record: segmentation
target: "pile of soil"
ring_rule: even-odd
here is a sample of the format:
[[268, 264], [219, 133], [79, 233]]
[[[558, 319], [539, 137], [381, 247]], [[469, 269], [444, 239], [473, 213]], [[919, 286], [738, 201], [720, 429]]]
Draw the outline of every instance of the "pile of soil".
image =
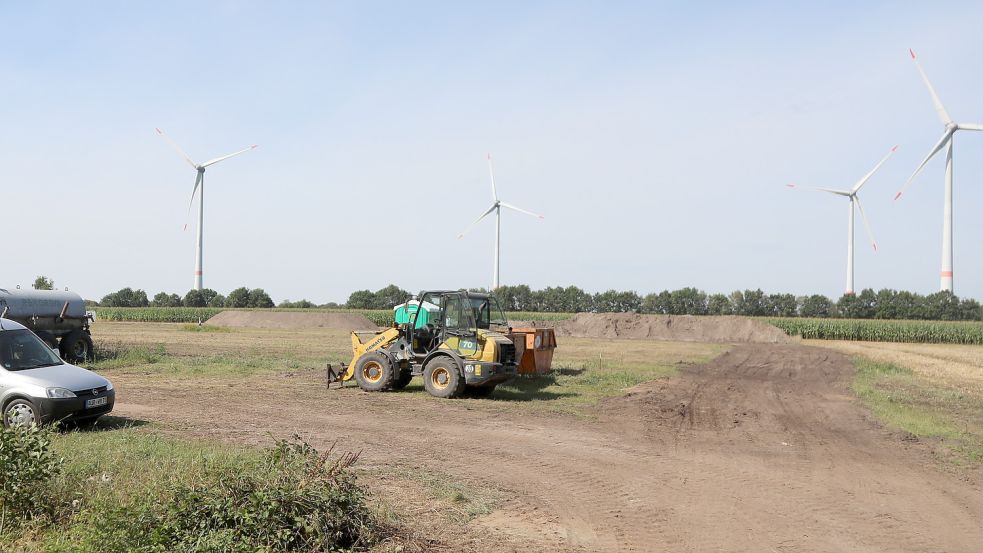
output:
[[367, 318], [361, 315], [350, 313], [307, 312], [232, 311], [222, 311], [208, 320], [207, 324], [211, 325], [229, 327], [299, 329], [312, 328], [322, 328], [352, 330], [375, 330], [379, 327]]
[[558, 336], [685, 341], [729, 343], [787, 343], [793, 340], [781, 330], [763, 322], [744, 317], [732, 316], [648, 315], [632, 313], [579, 313], [570, 319], [559, 321], [513, 321], [513, 327], [537, 326], [553, 328]]

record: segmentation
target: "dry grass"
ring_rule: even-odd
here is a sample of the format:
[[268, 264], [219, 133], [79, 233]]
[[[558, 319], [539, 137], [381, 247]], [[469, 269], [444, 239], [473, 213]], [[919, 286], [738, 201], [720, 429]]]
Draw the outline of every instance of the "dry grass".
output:
[[953, 460], [978, 465], [983, 462], [983, 355], [983, 346], [810, 341], [814, 345], [831, 348], [853, 355], [858, 370], [852, 386], [854, 391], [883, 423], [891, 427], [906, 431], [920, 438], [927, 438], [941, 444], [940, 451], [954, 453]]
[[809, 340], [803, 342], [815, 346], [831, 348], [852, 355], [861, 355], [876, 362], [891, 363], [911, 369], [915, 374], [935, 384], [983, 396], [983, 346], [965, 345], [893, 343], [828, 341]]

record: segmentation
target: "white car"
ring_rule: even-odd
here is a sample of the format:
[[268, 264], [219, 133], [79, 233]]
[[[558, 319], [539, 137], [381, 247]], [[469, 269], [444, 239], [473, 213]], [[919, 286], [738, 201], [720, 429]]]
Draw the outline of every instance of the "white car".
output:
[[2, 421], [5, 426], [39, 425], [57, 422], [90, 423], [113, 410], [115, 393], [110, 381], [94, 372], [66, 363], [46, 344], [31, 331], [19, 323], [6, 319], [0, 319], [0, 406], [3, 416]]

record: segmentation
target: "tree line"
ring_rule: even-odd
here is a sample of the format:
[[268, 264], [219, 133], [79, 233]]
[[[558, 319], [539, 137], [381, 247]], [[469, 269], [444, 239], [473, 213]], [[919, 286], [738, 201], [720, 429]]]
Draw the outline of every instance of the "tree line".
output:
[[[578, 287], [550, 287], [534, 291], [528, 285], [500, 286], [494, 293], [506, 312], [629, 312], [678, 315], [724, 315], [833, 318], [943, 320], [983, 320], [983, 310], [977, 301], [969, 298], [961, 299], [947, 291], [924, 295], [906, 291], [865, 289], [855, 295], [845, 294], [835, 301], [823, 295], [796, 295], [787, 293], [767, 294], [759, 289], [710, 294], [692, 287], [641, 295], [636, 292], [611, 290], [591, 294]], [[345, 307], [355, 309], [388, 309], [405, 301], [411, 294], [393, 284], [374, 292], [366, 290], [352, 292]]]
[[[495, 293], [504, 310], [510, 312], [628, 312], [679, 315], [725, 315], [826, 318], [938, 320], [983, 320], [983, 307], [973, 298], [960, 298], [948, 291], [924, 295], [906, 291], [864, 289], [857, 295], [846, 294], [835, 300], [823, 295], [766, 294], [760, 289], [710, 294], [692, 287], [641, 295], [634, 291], [610, 290], [593, 294], [575, 286], [556, 287], [534, 290], [526, 285], [500, 286]], [[284, 300], [277, 305], [262, 288], [239, 287], [225, 296], [211, 289], [191, 290], [183, 296], [161, 292], [149, 299], [145, 291], [128, 287], [107, 295], [98, 302], [86, 302], [90, 305], [112, 307], [154, 307], [309, 308], [389, 309], [407, 300], [411, 293], [391, 283], [378, 291], [360, 290], [352, 292], [344, 306], [336, 303], [317, 304], [305, 299], [296, 301]], [[51, 279], [39, 275], [34, 284], [35, 289], [52, 289], [54, 284]], [[471, 291], [486, 292], [478, 288]]]
[[175, 293], [159, 292], [150, 300], [144, 290], [127, 287], [103, 297], [96, 305], [107, 307], [186, 307], [272, 308], [275, 304], [268, 294], [261, 288], [250, 289], [246, 287], [237, 288], [225, 296], [211, 289], [193, 290], [188, 291], [183, 297]]

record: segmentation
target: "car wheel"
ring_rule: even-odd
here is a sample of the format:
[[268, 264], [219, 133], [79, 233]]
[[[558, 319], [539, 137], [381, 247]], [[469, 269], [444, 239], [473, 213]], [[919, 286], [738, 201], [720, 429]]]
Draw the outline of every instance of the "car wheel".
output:
[[24, 399], [15, 399], [7, 404], [3, 413], [3, 424], [7, 427], [27, 427], [39, 424], [39, 414], [33, 403]]
[[368, 391], [380, 391], [388, 389], [392, 387], [394, 379], [394, 369], [388, 357], [381, 353], [375, 352], [371, 352], [360, 357], [356, 364], [354, 372], [355, 379], [361, 389]]
[[93, 344], [90, 336], [81, 330], [74, 330], [62, 338], [59, 347], [62, 359], [70, 363], [79, 363], [88, 360], [92, 358]]
[[464, 380], [454, 360], [447, 356], [441, 355], [428, 362], [424, 370], [424, 386], [428, 393], [436, 397], [445, 398], [453, 398], [458, 396], [464, 391]]

